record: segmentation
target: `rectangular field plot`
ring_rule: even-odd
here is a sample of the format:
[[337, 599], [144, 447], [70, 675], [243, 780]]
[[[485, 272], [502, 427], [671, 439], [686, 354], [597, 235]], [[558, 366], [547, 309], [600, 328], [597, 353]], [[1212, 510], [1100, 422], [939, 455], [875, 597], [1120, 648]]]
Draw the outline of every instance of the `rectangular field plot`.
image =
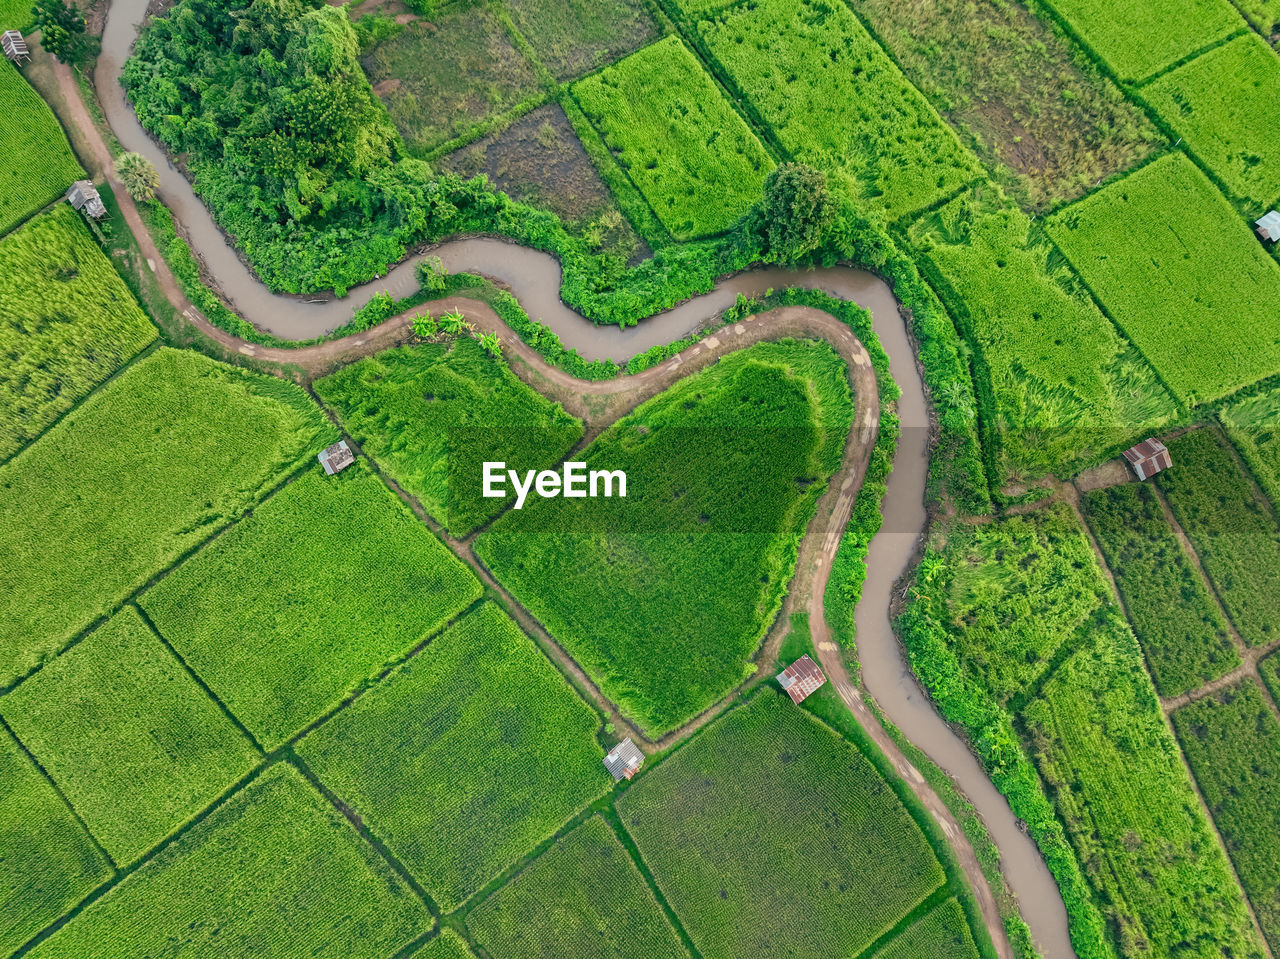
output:
[[1191, 405], [1215, 400], [1280, 370], [1280, 326], [1275, 321], [1274, 305], [1280, 297], [1280, 264], [1271, 258], [1228, 202], [1184, 155], [1176, 152], [1062, 210], [1048, 220], [1048, 232], [1126, 335], [1135, 343], [1179, 398]]
[[1264, 645], [1280, 639], [1280, 531], [1270, 504], [1259, 497], [1233, 457], [1209, 428], [1182, 435], [1168, 444], [1175, 468], [1161, 474], [1157, 484], [1167, 497], [1172, 512], [1189, 537], [1212, 584], [1239, 633], [1249, 645]]
[[1122, 81], [1139, 81], [1225, 36], [1244, 27], [1244, 23], [1227, 0], [1162, 0], [1158, 4], [1147, 0], [1052, 0], [1052, 5], [1119, 76]]
[[1275, 507], [1280, 508], [1280, 387], [1250, 396], [1222, 409], [1219, 414], [1219, 418], [1231, 440], [1243, 457]]
[[1091, 633], [1093, 642], [1060, 666], [1022, 715], [1028, 745], [1094, 891], [1097, 904], [1118, 936], [1122, 956], [1257, 956], [1261, 951], [1242, 895], [1198, 801], [1131, 634], [1117, 614]]
[[685, 959], [688, 955], [629, 855], [604, 820], [595, 815], [557, 842], [467, 916], [468, 932], [491, 959], [633, 959]]
[[519, 470], [550, 468], [558, 463], [582, 436], [583, 424], [514, 376], [505, 364], [490, 357], [472, 337], [461, 337], [450, 342], [386, 350], [352, 364], [313, 384], [319, 397], [336, 411], [343, 425], [403, 490], [415, 497], [431, 517], [457, 536], [464, 536], [514, 501], [514, 493], [503, 499], [482, 497], [482, 462], [502, 461]]
[[0, 954], [7, 956], [36, 933], [62, 915], [111, 874], [111, 867], [54, 789], [27, 758], [6, 731], [0, 729], [0, 841], [5, 854], [0, 857]]
[[572, 94], [673, 237], [688, 239], [728, 229], [761, 195], [764, 180], [774, 165], [762, 145], [679, 37], [670, 36], [614, 65], [573, 85]]
[[980, 354], [978, 385], [990, 393], [995, 442], [1000, 445], [1003, 472], [1017, 476], [1068, 472], [1070, 463], [1096, 460], [1144, 429], [1168, 422], [1177, 412], [1176, 403], [1149, 365], [1100, 312], [1070, 270], [1058, 263], [1051, 265], [1051, 247], [1041, 239], [1031, 239], [1029, 217], [986, 194], [971, 191], [914, 224], [910, 234], [942, 281], [939, 289]]
[[641, 0], [561, 0], [551, 3], [541, 0], [508, 0], [515, 23], [542, 63], [560, 80], [571, 79], [611, 62], [637, 49], [658, 36], [658, 28]]
[[382, 683], [299, 743], [298, 751], [319, 776], [378, 836], [446, 911], [454, 909], [496, 875], [523, 856], [606, 790], [610, 782], [595, 735], [600, 721], [540, 651], [498, 607], [487, 603], [462, 619]]
[[725, 11], [715, 20], [698, 26], [713, 56], [795, 158], [824, 168], [845, 170], [857, 180], [865, 202], [891, 219], [924, 208], [979, 175], [981, 167], [844, 4], [817, 0], [761, 0]]
[[28, 954], [34, 959], [129, 959], [146, 956], [174, 959], [293, 959], [300, 956], [340, 956], [344, 959], [385, 959], [431, 928], [433, 921], [426, 908], [370, 845], [290, 766], [277, 763]]
[[1280, 947], [1280, 722], [1257, 683], [1249, 677], [1237, 685], [1178, 709], [1171, 717], [1186, 756], [1227, 849], [1273, 951]]
[[1184, 141], [1192, 152], [1240, 199], [1261, 210], [1269, 208], [1280, 196], [1280, 99], [1273, 94], [1280, 88], [1280, 59], [1267, 43], [1252, 32], [1191, 61], [1145, 87], [1141, 94]]
[[[85, 175], [52, 111], [8, 60], [0, 64], [0, 107], [8, 121], [0, 130], [0, 235], [44, 206], [58, 199], [73, 181]], [[32, 15], [29, 6], [21, 2], [11, 19], [0, 25], [0, 31], [31, 23]]]
[[55, 781], [101, 843], [119, 864], [130, 863], [207, 805], [253, 767], [258, 754], [148, 628], [133, 607], [128, 607], [0, 700], [0, 709], [11, 728]]
[[478, 598], [482, 589], [474, 575], [362, 464], [332, 478], [315, 468], [276, 495], [145, 594], [140, 601], [161, 632], [228, 707], [268, 750], [290, 738]]
[[476, 126], [541, 92], [534, 68], [515, 47], [497, 15], [488, 6], [454, 5], [429, 20], [421, 19], [408, 23], [402, 31], [375, 45], [362, 60], [366, 73], [412, 154], [422, 156], [454, 138], [471, 132]]
[[979, 955], [963, 911], [956, 898], [946, 900], [899, 934], [874, 955], [874, 959], [957, 959], [979, 959]]
[[0, 469], [0, 553], [9, 560], [0, 565], [0, 688], [25, 673], [264, 494], [302, 459], [332, 441], [335, 432], [309, 397], [296, 385], [224, 365], [191, 352], [163, 349], [135, 364]]
[[797, 542], [839, 458], [853, 412], [845, 364], [825, 342], [761, 343], [732, 354], [644, 404], [609, 429], [581, 454], [589, 470], [625, 470], [628, 482], [627, 498], [539, 499], [503, 516], [475, 542], [477, 555], [595, 679], [607, 695], [653, 735], [672, 729], [714, 703], [751, 673], [748, 661], [778, 612], [794, 569]]
[[11, 455], [154, 339], [156, 331], [74, 210], [64, 205], [51, 210], [0, 241], [0, 260], [6, 268], [0, 272], [0, 356], [6, 358], [0, 372], [0, 460]]
[[943, 883], [943, 871], [921, 831], [868, 760], [838, 736], [780, 695], [766, 689], [745, 707], [730, 712], [637, 781], [618, 799], [617, 810], [662, 892], [705, 959], [782, 954], [798, 959], [856, 956]]
[[1086, 515], [1107, 560], [1161, 696], [1174, 697], [1216, 679], [1240, 664], [1240, 656], [1230, 638], [1223, 618], [1196, 569], [1184, 552], [1153, 491], [1148, 486], [1133, 483], [1094, 491], [1082, 497]]

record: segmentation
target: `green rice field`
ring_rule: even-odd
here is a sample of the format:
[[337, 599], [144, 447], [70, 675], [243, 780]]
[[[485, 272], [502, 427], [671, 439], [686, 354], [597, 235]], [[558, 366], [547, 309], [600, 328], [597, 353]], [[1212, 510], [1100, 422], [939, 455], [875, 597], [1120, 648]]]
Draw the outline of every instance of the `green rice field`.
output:
[[298, 745], [298, 753], [332, 791], [354, 810], [444, 910], [452, 910], [602, 794], [611, 781], [601, 762], [604, 753], [594, 738], [601, 722], [533, 643], [496, 605], [486, 604], [467, 615], [388, 678]]
[[764, 180], [775, 165], [757, 138], [682, 41], [677, 36], [669, 36], [610, 67], [573, 85], [575, 99], [670, 233], [680, 240], [725, 230], [760, 198]]
[[[1227, 201], [1184, 154], [1172, 153], [1055, 214], [1048, 222], [1048, 232], [1120, 328], [1143, 353], [1180, 401], [1193, 405], [1218, 399], [1262, 378], [1280, 372], [1280, 331], [1270, 305], [1280, 296], [1280, 264], [1270, 258]], [[1223, 283], [1224, 270], [1230, 272], [1231, 283]]]
[[1223, 408], [1219, 413], [1219, 418], [1225, 430], [1274, 506], [1280, 507], [1280, 387], [1249, 396]]
[[34, 444], [0, 467], [0, 554], [10, 558], [0, 569], [0, 688], [12, 682], [64, 646], [67, 641], [257, 501], [301, 462], [332, 442], [334, 431], [304, 392], [295, 385], [218, 363], [194, 353], [162, 348], [131, 367], [87, 399]]
[[356, 466], [330, 478], [315, 466], [143, 595], [141, 604], [162, 634], [262, 744], [271, 749], [289, 739], [441, 627], [481, 595], [477, 578], [364, 466]]
[[468, 931], [491, 959], [559, 959], [568, 955], [580, 959], [685, 959], [688, 955], [628, 853], [603, 818], [593, 816], [554, 844], [467, 917]]
[[[0, 234], [5, 233], [43, 207], [59, 199], [73, 182], [85, 175], [52, 111], [9, 61], [5, 60], [0, 66], [0, 105], [9, 121], [0, 132]], [[0, 6], [0, 14], [5, 20], [0, 29], [21, 28], [31, 21], [30, 5], [24, 1]]]
[[979, 953], [970, 932], [962, 909], [956, 899], [947, 899], [894, 938], [882, 949], [873, 954], [876, 959], [978, 959]]
[[4, 719], [51, 777], [112, 857], [121, 864], [133, 861], [203, 809], [255, 765], [258, 754], [149, 629], [133, 607], [128, 607], [0, 700]]
[[450, 929], [443, 929], [440, 934], [426, 943], [419, 949], [411, 954], [412, 959], [474, 959], [474, 956], [463, 939]]
[[625, 470], [628, 481], [627, 498], [541, 499], [502, 517], [476, 541], [476, 554], [585, 669], [605, 693], [653, 735], [676, 727], [716, 701], [753, 671], [748, 662], [779, 609], [794, 567], [797, 543], [829, 476], [838, 465], [853, 410], [846, 370], [838, 355], [823, 342], [785, 341], [756, 345], [730, 355], [645, 404], [607, 430], [581, 454], [589, 469]]
[[127, 957], [191, 955], [207, 959], [236, 959], [248, 955], [270, 959], [290, 959], [306, 955], [332, 955], [352, 959], [384, 959], [432, 928], [433, 920], [425, 906], [354, 828], [289, 765], [275, 764], [29, 953], [35, 959], [123, 959]]
[[42, 215], [0, 240], [0, 259], [7, 267], [0, 275], [0, 355], [6, 359], [0, 371], [0, 461], [14, 453], [156, 338], [156, 331], [114, 269], [92, 239], [79, 214], [64, 204]]
[[1272, 701], [1280, 705], [1280, 653], [1273, 653], [1259, 663], [1259, 671], [1266, 687], [1272, 697]]

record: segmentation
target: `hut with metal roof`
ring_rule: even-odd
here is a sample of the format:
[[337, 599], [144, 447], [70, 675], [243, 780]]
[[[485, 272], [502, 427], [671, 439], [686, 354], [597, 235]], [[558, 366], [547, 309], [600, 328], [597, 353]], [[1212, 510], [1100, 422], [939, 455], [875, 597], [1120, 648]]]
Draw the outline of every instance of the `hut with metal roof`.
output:
[[604, 758], [603, 762], [606, 768], [613, 776], [616, 781], [620, 781], [624, 778], [630, 780], [638, 770], [644, 761], [644, 755], [629, 737], [616, 745]]
[[1258, 235], [1262, 240], [1272, 242], [1280, 241], [1280, 212], [1272, 210], [1255, 222], [1255, 229]]
[[107, 213], [105, 206], [96, 188], [91, 181], [87, 180], [74, 181], [67, 193], [66, 198], [76, 210], [95, 220], [103, 219]]
[[29, 53], [28, 46], [22, 34], [16, 30], [6, 30], [0, 38], [0, 46], [3, 50], [5, 57], [16, 64], [20, 64], [29, 59]]
[[354, 455], [345, 440], [341, 440], [319, 453], [317, 457], [327, 475], [334, 475], [354, 463]]
[[782, 689], [789, 695], [794, 703], [799, 704], [826, 682], [826, 678], [818, 665], [806, 654], [795, 661], [776, 677]]
[[1123, 452], [1123, 456], [1140, 480], [1144, 480], [1172, 466], [1171, 457], [1165, 445], [1152, 437]]

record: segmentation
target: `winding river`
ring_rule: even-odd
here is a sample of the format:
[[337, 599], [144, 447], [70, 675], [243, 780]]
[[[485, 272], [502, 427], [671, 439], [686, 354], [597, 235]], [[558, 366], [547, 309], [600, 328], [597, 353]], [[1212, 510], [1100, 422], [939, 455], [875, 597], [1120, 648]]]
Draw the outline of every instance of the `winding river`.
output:
[[[452, 272], [477, 271], [507, 284], [531, 316], [551, 326], [565, 344], [589, 359], [625, 357], [684, 336], [733, 303], [738, 294], [757, 295], [769, 287], [805, 286], [856, 302], [872, 313], [875, 331], [890, 358], [892, 375], [903, 392], [898, 406], [903, 428], [884, 502], [884, 526], [870, 545], [867, 580], [857, 614], [858, 654], [865, 686], [892, 722], [939, 766], [952, 776], [983, 817], [1000, 851], [1004, 870], [1045, 959], [1073, 959], [1063, 901], [1043, 860], [968, 748], [940, 718], [908, 668], [888, 617], [894, 586], [911, 561], [925, 525], [924, 490], [928, 463], [929, 411], [912, 347], [892, 293], [883, 280], [863, 271], [841, 267], [806, 272], [771, 269], [746, 272], [721, 281], [715, 289], [627, 329], [595, 326], [564, 305], [559, 296], [561, 274], [559, 262], [549, 255], [488, 237], [450, 241], [433, 250]], [[345, 299], [306, 300], [271, 293], [241, 261], [185, 178], [143, 130], [118, 84], [120, 72], [147, 12], [148, 0], [111, 0], [95, 80], [109, 124], [124, 148], [143, 154], [156, 166], [160, 180], [159, 194], [235, 309], [253, 324], [282, 338], [313, 338], [348, 322], [353, 311], [382, 289], [400, 298], [417, 291], [413, 268], [422, 255], [396, 265], [387, 276], [352, 290]]]

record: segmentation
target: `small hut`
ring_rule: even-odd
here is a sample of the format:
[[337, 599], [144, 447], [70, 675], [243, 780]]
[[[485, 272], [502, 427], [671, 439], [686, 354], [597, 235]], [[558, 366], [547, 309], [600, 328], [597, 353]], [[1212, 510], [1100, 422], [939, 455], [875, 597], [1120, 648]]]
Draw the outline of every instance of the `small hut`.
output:
[[1171, 458], [1166, 446], [1154, 438], [1150, 438], [1125, 451], [1123, 456], [1140, 480], [1144, 480], [1172, 466]]
[[806, 654], [795, 661], [777, 676], [777, 680], [784, 691], [788, 693], [794, 703], [798, 705], [826, 682], [826, 678], [818, 665]]
[[620, 781], [624, 778], [630, 780], [643, 763], [644, 755], [629, 737], [617, 744], [604, 758], [603, 763], [616, 781]]
[[80, 180], [74, 182], [67, 193], [67, 199], [76, 210], [95, 220], [99, 220], [105, 217], [107, 212], [102, 200], [97, 190], [90, 180]]
[[341, 440], [316, 455], [327, 475], [334, 475], [354, 463], [354, 455], [345, 440]]
[[1255, 228], [1258, 235], [1264, 242], [1275, 242], [1280, 241], [1280, 213], [1274, 210], [1267, 213], [1255, 222]]
[[29, 59], [29, 52], [27, 44], [21, 33], [15, 30], [6, 30], [0, 38], [0, 46], [2, 46], [5, 57], [14, 63], [20, 65]]

